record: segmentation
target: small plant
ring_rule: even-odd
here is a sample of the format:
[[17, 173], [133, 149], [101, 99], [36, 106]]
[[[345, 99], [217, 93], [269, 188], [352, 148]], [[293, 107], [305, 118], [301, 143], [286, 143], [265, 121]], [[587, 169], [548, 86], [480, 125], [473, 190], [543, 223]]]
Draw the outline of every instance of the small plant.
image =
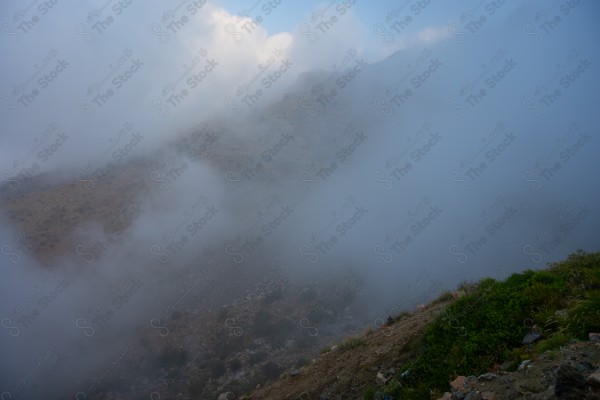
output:
[[454, 298], [454, 297], [451, 291], [445, 291], [439, 295], [437, 299], [434, 300], [434, 303], [446, 302]]
[[547, 339], [540, 342], [536, 344], [534, 348], [537, 353], [542, 353], [548, 350], [553, 350], [557, 349], [565, 344], [569, 339], [566, 335], [561, 332], [557, 332], [551, 336]]
[[464, 280], [460, 282], [457, 288], [460, 292], [461, 290], [466, 292], [468, 292], [467, 293], [472, 291], [477, 287], [477, 283], [470, 281], [468, 281]]
[[366, 341], [364, 338], [360, 337], [354, 337], [356, 338], [351, 338], [341, 343], [338, 347], [340, 351], [343, 351], [366, 345]]
[[364, 396], [364, 400], [372, 400], [375, 398], [376, 390], [373, 388], [368, 388], [365, 392]]
[[400, 320], [411, 316], [411, 313], [407, 311], [402, 311], [399, 315], [397, 319]]

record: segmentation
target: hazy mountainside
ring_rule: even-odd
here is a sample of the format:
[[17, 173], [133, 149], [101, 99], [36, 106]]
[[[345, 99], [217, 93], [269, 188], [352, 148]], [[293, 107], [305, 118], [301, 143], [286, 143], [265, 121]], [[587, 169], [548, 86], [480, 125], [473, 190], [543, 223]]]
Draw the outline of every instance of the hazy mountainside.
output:
[[[79, 243], [87, 246], [85, 252], [97, 255], [105, 250], [97, 242], [115, 240], [115, 234], [123, 232], [143, 212], [142, 208], [148, 197], [167, 189], [179, 180], [194, 173], [196, 169], [213, 171], [224, 184], [245, 197], [243, 203], [237, 202], [233, 196], [227, 206], [243, 224], [252, 222], [252, 214], [247, 212], [271, 200], [275, 192], [285, 191], [286, 180], [292, 187], [306, 175], [307, 184], [311, 185], [320, 167], [330, 167], [325, 161], [330, 161], [332, 149], [343, 143], [351, 143], [363, 133], [359, 118], [345, 124], [339, 117], [340, 110], [333, 101], [315, 116], [306, 119], [308, 111], [299, 105], [301, 99], [307, 98], [314, 87], [335, 81], [339, 74], [321, 72], [308, 75], [299, 81], [309, 88], [290, 93], [263, 111], [246, 116], [242, 122], [218, 118], [179, 132], [172, 141], [152, 155], [128, 159], [120, 155], [132, 147], [125, 134], [112, 141], [102, 156], [70, 174], [59, 171], [37, 175], [27, 169], [0, 186], [0, 210], [4, 211], [5, 220], [19, 231], [16, 240], [17, 249], [47, 262], [54, 257], [67, 254], [81, 255], [73, 252]], [[99, 224], [102, 238], [89, 238], [89, 226]], [[298, 195], [311, 195], [310, 191]]]
[[[151, 156], [119, 158], [132, 145], [127, 134], [119, 135], [105, 152], [105, 156], [69, 174], [19, 175], [1, 187], [3, 223], [16, 232], [8, 239], [16, 261], [26, 260], [52, 273], [28, 300], [12, 308], [9, 319], [19, 330], [31, 332], [50, 311], [67, 292], [88, 286], [89, 293], [79, 306], [74, 323], [84, 338], [102, 336], [100, 347], [115, 348], [104, 339], [125, 329], [127, 341], [117, 350], [98, 356], [98, 349], [90, 349], [88, 355], [100, 359], [82, 378], [72, 377], [81, 396], [89, 398], [145, 398], [149, 395], [176, 396], [187, 398], [216, 398], [222, 391], [246, 392], [283, 372], [304, 365], [323, 346], [364, 327], [369, 309], [357, 301], [365, 285], [360, 273], [345, 266], [315, 279], [289, 282], [294, 273], [277, 243], [283, 240], [270, 235], [312, 191], [297, 191], [292, 208], [285, 201], [286, 185], [297, 186], [303, 172], [315, 175], [324, 163], [321, 154], [330, 159], [337, 145], [354, 142], [361, 133], [358, 123], [339, 125], [334, 104], [308, 120], [298, 100], [308, 94], [302, 90], [292, 93], [260, 114], [248, 115], [242, 123], [217, 118], [180, 133], [168, 144]], [[25, 387], [17, 383], [11, 394], [35, 398], [43, 389], [43, 385], [77, 361], [65, 343], [54, 350], [40, 377], [41, 383]], [[205, 232], [205, 227], [222, 214], [235, 220], [237, 228]], [[150, 227], [143, 225], [146, 217], [166, 211], [169, 223]], [[115, 280], [106, 289], [85, 277], [90, 273]], [[52, 396], [72, 392], [73, 384], [55, 387]], [[232, 191], [214, 202], [216, 186]], [[198, 195], [175, 199], [173, 193], [187, 193], [192, 188]], [[325, 77], [320, 73], [304, 81], [314, 85]], [[333, 124], [340, 133], [332, 137], [326, 134]], [[183, 207], [180, 200], [194, 200]], [[337, 74], [329, 74], [324, 79], [335, 79]], [[237, 255], [245, 257], [241, 267]], [[113, 364], [108, 375], [101, 373]], [[150, 297], [141, 304], [140, 296]]]
[[[299, 33], [271, 33], [258, 23], [239, 40], [240, 24], [250, 19], [211, 2], [182, 1], [167, 11], [153, 1], [122, 17], [124, 4], [101, 0], [96, 11], [88, 3], [61, 7], [87, 21], [121, 11], [88, 42], [84, 26], [62, 17], [36, 25], [17, 45], [2, 24], [7, 54], [0, 67], [14, 82], [2, 83], [2, 126], [10, 134], [0, 138], [0, 400], [75, 399], [111, 400], [366, 399], [391, 400], [410, 399], [595, 398], [598, 350], [593, 333], [599, 331], [600, 253], [576, 252], [563, 262], [539, 268], [580, 248], [596, 252], [600, 214], [593, 210], [600, 193], [592, 178], [600, 167], [595, 161], [600, 142], [591, 133], [600, 120], [596, 111], [600, 60], [593, 44], [596, 4], [472, 4], [412, 1], [355, 14], [355, 1], [333, 2], [295, 20]], [[539, 40], [528, 28], [542, 15], [567, 7], [570, 14]], [[65, 57], [45, 82], [41, 70], [54, 64], [55, 49], [40, 63], [41, 50], [32, 45], [55, 42]], [[257, 1], [246, 13], [258, 13], [267, 2]], [[44, 24], [58, 28], [39, 41]], [[303, 2], [283, 2], [277, 11], [298, 6]], [[13, 20], [28, 13], [16, 5]], [[32, 89], [39, 80], [51, 90]]]

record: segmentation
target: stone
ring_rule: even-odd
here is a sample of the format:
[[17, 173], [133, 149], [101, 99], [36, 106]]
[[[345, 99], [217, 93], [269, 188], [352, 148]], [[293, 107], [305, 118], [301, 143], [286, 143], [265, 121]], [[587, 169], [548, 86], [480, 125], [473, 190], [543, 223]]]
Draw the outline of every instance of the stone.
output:
[[522, 341], [522, 344], [527, 345], [535, 343], [535, 342], [541, 338], [541, 334], [536, 332], [532, 332], [525, 335]]
[[480, 394], [476, 392], [469, 392], [464, 398], [464, 400], [482, 400], [481, 394]]
[[218, 400], [234, 400], [235, 398], [235, 394], [231, 392], [223, 392], [225, 393], [221, 393], [218, 397]]
[[589, 375], [587, 379], [586, 378], [586, 383], [591, 386], [594, 390], [595, 391], [600, 391], [600, 370]]
[[518, 370], [522, 370], [525, 369], [526, 366], [531, 363], [531, 360], [525, 360], [519, 365]]
[[484, 400], [496, 400], [496, 397], [494, 393], [489, 391], [485, 391], [481, 393], [481, 399]]
[[458, 376], [456, 379], [451, 382], [450, 383], [451, 387], [460, 392], [464, 392], [465, 391], [465, 387], [466, 377], [464, 376]]
[[378, 372], [376, 376], [376, 382], [380, 384], [384, 384], [387, 383], [388, 379], [389, 378], [386, 378], [382, 372]]
[[481, 375], [477, 378], [478, 380], [489, 381], [499, 378], [497, 377], [499, 376], [493, 373], [486, 373], [482, 375]]
[[465, 392], [471, 390], [476, 389], [478, 385], [478, 381], [476, 376], [472, 375], [468, 376], [467, 376], [465, 380]]
[[554, 385], [555, 389], [554, 392], [557, 397], [561, 399], [571, 399], [575, 400], [584, 398], [587, 391], [587, 387], [583, 377], [574, 367], [568, 364], [561, 364], [557, 370]]
[[293, 369], [288, 372], [288, 374], [291, 378], [292, 377], [296, 376], [300, 374], [300, 370], [298, 369]]
[[584, 361], [583, 362], [579, 362], [575, 367], [578, 372], [582, 372], [593, 369], [593, 365], [591, 363]]
[[589, 333], [588, 335], [589, 341], [594, 342], [600, 342], [600, 333]]

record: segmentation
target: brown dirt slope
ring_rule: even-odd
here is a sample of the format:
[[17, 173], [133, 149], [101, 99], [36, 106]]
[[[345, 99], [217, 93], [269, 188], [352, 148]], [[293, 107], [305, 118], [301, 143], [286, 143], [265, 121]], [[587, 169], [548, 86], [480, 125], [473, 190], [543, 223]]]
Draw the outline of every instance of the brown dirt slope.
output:
[[[341, 344], [328, 353], [324, 354], [311, 364], [301, 369], [299, 374], [292, 376], [284, 374], [281, 379], [271, 383], [247, 396], [250, 399], [316, 399], [325, 398], [329, 400], [362, 398], [364, 390], [375, 385], [378, 371], [393, 368], [397, 371], [409, 360], [414, 352], [412, 344], [421, 336], [426, 326], [453, 300], [432, 304], [425, 308], [378, 330], [367, 334], [364, 338], [358, 337]], [[354, 348], [348, 348], [353, 342]]]

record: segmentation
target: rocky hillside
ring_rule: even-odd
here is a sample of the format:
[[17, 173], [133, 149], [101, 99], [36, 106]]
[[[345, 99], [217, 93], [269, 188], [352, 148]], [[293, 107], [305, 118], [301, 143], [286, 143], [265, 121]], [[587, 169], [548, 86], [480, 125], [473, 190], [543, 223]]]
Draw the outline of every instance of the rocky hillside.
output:
[[[242, 398], [247, 399], [443, 399], [600, 399], [600, 335], [594, 332], [600, 331], [600, 253], [589, 254], [579, 251], [563, 262], [549, 265], [547, 269], [514, 274], [501, 283], [488, 278], [476, 284], [463, 284], [459, 291], [444, 294], [437, 300], [413, 313], [390, 318], [384, 327], [347, 340], [333, 347], [308, 366], [282, 375], [279, 380]], [[220, 399], [237, 398], [233, 393], [224, 393]]]

